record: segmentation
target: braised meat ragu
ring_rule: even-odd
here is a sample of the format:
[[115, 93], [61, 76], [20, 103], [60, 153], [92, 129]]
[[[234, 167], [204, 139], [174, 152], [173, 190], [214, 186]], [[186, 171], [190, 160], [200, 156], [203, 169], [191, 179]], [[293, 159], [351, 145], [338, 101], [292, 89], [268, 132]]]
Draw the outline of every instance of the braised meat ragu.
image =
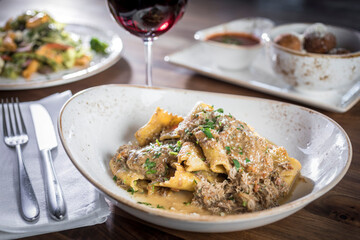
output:
[[297, 160], [289, 157], [285, 149], [277, 146], [260, 136], [246, 123], [238, 120], [230, 114], [224, 113], [223, 109], [218, 109], [199, 102], [185, 119], [168, 113], [158, 108], [150, 121], [135, 134], [137, 141], [121, 146], [110, 162], [111, 170], [117, 183], [132, 193], [140, 194], [147, 196], [161, 194], [165, 197], [171, 197], [174, 191], [188, 191], [193, 193], [189, 202], [184, 203], [184, 208], [190, 205], [206, 211], [211, 214], [233, 214], [256, 211], [273, 207], [279, 205], [279, 201], [288, 194], [300, 170], [301, 166]]

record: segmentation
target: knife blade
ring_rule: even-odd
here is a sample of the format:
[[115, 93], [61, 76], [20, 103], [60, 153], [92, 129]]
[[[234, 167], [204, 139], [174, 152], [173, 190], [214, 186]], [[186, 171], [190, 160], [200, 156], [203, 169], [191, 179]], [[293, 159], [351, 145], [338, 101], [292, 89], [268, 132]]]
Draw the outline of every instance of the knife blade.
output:
[[65, 218], [66, 212], [66, 208], [65, 201], [63, 197], [63, 193], [55, 172], [51, 151], [58, 146], [55, 130], [50, 116], [48, 112], [45, 107], [40, 104], [31, 104], [30, 109], [34, 125], [38, 146], [41, 153], [42, 159], [43, 172], [46, 190], [45, 189], [47, 199], [48, 209], [51, 217], [56, 220], [61, 220]]

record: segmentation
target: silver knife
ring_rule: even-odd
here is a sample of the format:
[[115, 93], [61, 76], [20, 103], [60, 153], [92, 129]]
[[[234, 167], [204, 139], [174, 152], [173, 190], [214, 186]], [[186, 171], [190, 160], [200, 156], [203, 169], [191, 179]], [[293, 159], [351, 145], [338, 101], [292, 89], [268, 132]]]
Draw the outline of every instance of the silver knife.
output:
[[63, 193], [59, 182], [58, 182], [53, 164], [53, 158], [52, 160], [51, 150], [57, 147], [57, 142], [56, 135], [52, 121], [50, 116], [46, 109], [40, 104], [31, 104], [30, 109], [35, 129], [38, 145], [41, 152], [44, 178], [46, 190], [48, 208], [50, 213], [51, 217], [56, 220], [61, 220], [65, 218], [66, 212], [66, 207], [65, 202], [63, 197]]

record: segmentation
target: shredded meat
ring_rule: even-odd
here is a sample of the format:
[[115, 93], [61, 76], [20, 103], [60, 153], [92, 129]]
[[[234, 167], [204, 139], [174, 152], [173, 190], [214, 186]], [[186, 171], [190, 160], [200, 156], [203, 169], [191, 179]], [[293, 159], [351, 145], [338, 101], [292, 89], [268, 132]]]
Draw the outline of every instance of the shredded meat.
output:
[[[229, 114], [224, 114], [222, 109], [216, 110], [208, 108], [197, 111], [194, 111], [183, 120], [177, 127], [164, 129], [152, 139], [148, 145], [141, 147], [135, 143], [122, 146], [112, 160], [116, 164], [111, 165], [113, 174], [117, 168], [128, 169], [144, 176], [141, 180], [151, 182], [164, 182], [174, 175], [183, 162], [178, 162], [178, 156], [191, 153], [180, 153], [181, 147], [191, 143], [199, 149], [201, 158], [208, 168], [211, 163], [205, 153], [205, 149], [216, 149], [221, 151], [221, 158], [229, 163], [223, 171], [218, 172], [205, 170], [192, 172], [193, 176], [196, 176], [192, 203], [209, 211], [214, 214], [232, 214], [256, 211], [277, 206], [280, 200], [289, 190], [289, 186], [281, 176], [282, 171], [292, 169], [285, 149], [277, 146], [260, 136], [249, 126], [244, 122], [237, 120]], [[161, 188], [159, 192], [166, 195], [169, 190]]]

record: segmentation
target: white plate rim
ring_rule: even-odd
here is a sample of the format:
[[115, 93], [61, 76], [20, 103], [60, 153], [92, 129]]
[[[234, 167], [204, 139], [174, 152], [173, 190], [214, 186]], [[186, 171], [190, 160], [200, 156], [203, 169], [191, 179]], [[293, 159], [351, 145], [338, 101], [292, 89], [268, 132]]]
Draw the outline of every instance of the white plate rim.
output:
[[66, 142], [62, 129], [62, 117], [66, 107], [80, 95], [93, 91], [99, 88], [115, 87], [126, 88], [140, 88], [151, 89], [161, 91], [172, 91], [190, 93], [195, 94], [200, 91], [153, 87], [148, 87], [135, 85], [113, 84], [108, 84], [89, 88], [81, 91], [73, 95], [63, 106], [59, 114], [57, 127], [58, 127], [60, 138], [66, 152], [73, 163], [86, 179], [92, 183], [98, 190], [113, 199], [120, 202], [128, 207], [133, 208], [143, 213], [180, 221], [193, 223], [197, 222], [206, 223], [218, 223], [235, 222], [239, 223], [251, 220], [254, 220], [266, 217], [277, 216], [284, 215], [285, 218], [287, 213], [295, 210], [299, 210], [316, 199], [323, 195], [338, 184], [338, 183], [345, 175], [348, 170], [351, 163], [353, 153], [350, 139], [345, 131], [337, 122], [323, 114], [311, 109], [293, 104], [278, 101], [252, 97], [229, 94], [215, 93], [209, 92], [208, 94], [260, 101], [263, 101], [280, 104], [291, 105], [322, 117], [333, 123], [341, 132], [345, 136], [348, 149], [348, 154], [345, 166], [338, 176], [322, 189], [315, 193], [309, 196], [309, 194], [293, 201], [273, 208], [251, 213], [247, 213], [235, 215], [219, 216], [212, 215], [210, 216], [206, 216], [190, 215], [179, 213], [170, 212], [141, 205], [125, 199], [118, 200], [118, 197], [105, 189], [83, 170], [72, 155], [69, 147]]

